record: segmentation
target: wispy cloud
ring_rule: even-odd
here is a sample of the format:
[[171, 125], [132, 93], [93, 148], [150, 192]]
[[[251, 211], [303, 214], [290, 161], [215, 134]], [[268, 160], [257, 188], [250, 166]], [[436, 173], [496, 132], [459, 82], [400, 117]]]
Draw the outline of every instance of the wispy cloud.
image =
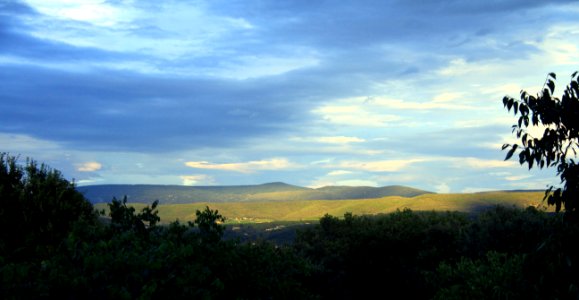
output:
[[463, 93], [454, 93], [452, 94], [448, 93], [446, 94], [442, 94], [436, 95], [432, 101], [426, 101], [420, 102], [405, 100], [378, 97], [376, 98], [371, 98], [368, 103], [373, 104], [380, 107], [401, 110], [438, 110], [442, 109], [457, 110], [470, 110], [475, 109], [475, 107], [458, 102], [452, 102], [452, 100], [456, 100]]
[[396, 172], [401, 170], [407, 167], [412, 164], [426, 161], [426, 159], [422, 159], [416, 158], [418, 159], [396, 160], [368, 161], [342, 161], [335, 164], [328, 165], [327, 167], [338, 168], [352, 170], [359, 170], [373, 172]]
[[271, 159], [238, 163], [212, 163], [204, 161], [190, 161], [185, 163], [185, 165], [192, 168], [214, 170], [229, 171], [245, 173], [251, 173], [259, 171], [268, 170], [280, 170], [296, 168], [298, 166], [292, 163], [284, 158], [273, 158]]
[[529, 175], [518, 175], [516, 176], [509, 176], [505, 177], [505, 180], [510, 181], [519, 181], [527, 179], [533, 176]]
[[402, 119], [400, 116], [388, 114], [383, 114], [366, 109], [362, 106], [346, 105], [325, 105], [312, 111], [314, 114], [319, 115], [321, 119], [329, 123], [343, 125], [365, 127], [387, 127], [391, 126]]
[[365, 139], [359, 138], [360, 137], [342, 136], [325, 136], [321, 137], [297, 137], [291, 138], [292, 141], [303, 142], [323, 143], [332, 144], [341, 144], [360, 143], [365, 142]]
[[329, 176], [338, 176], [351, 174], [353, 173], [352, 171], [342, 170], [334, 170], [336, 171], [332, 171], [327, 174]]
[[483, 159], [471, 157], [465, 158], [459, 158], [453, 159], [456, 166], [471, 168], [478, 169], [483, 169], [504, 168], [508, 168], [517, 166], [518, 164], [511, 160], [508, 161], [498, 160]]

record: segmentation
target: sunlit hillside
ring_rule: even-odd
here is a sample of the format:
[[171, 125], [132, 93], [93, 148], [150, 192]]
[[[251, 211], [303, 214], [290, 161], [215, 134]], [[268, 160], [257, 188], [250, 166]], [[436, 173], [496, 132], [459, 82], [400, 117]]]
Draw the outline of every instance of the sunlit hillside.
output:
[[99, 185], [78, 187], [78, 190], [93, 203], [110, 202], [113, 197], [120, 198], [127, 196], [129, 202], [151, 203], [157, 200], [162, 204], [183, 204], [201, 202], [213, 203], [218, 202], [256, 202], [314, 200], [338, 200], [378, 198], [390, 196], [413, 197], [431, 192], [409, 187], [396, 185], [380, 187], [358, 186], [328, 186], [314, 189], [277, 182], [256, 185], [224, 186], [186, 186], [164, 185]]
[[[266, 202], [239, 202], [217, 203], [163, 204], [158, 206], [160, 218], [164, 222], [170, 222], [178, 219], [182, 221], [194, 220], [196, 210], [201, 210], [206, 206], [217, 210], [227, 218], [227, 223], [248, 223], [282, 221], [317, 220], [326, 214], [341, 216], [348, 211], [357, 215], [387, 213], [406, 208], [416, 211], [447, 211], [477, 212], [497, 205], [512, 206], [523, 208], [530, 206], [543, 207], [543, 192], [489, 192], [487, 193], [457, 194], [425, 194], [410, 198], [397, 196], [393, 196], [374, 199], [335, 200], [309, 200]], [[131, 203], [135, 208], [139, 209], [147, 205], [142, 203]], [[99, 209], [106, 209], [107, 205], [103, 202], [95, 205]]]

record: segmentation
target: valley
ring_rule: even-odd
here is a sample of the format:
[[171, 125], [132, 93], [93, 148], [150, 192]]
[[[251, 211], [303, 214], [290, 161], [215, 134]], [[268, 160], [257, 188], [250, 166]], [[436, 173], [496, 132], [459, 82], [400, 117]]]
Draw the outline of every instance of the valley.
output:
[[[161, 200], [158, 208], [161, 221], [167, 223], [178, 219], [182, 222], [194, 220], [196, 211], [208, 206], [212, 209], [217, 209], [226, 219], [226, 224], [263, 223], [285, 221], [317, 221], [326, 214], [340, 217], [349, 212], [358, 215], [372, 215], [388, 213], [407, 208], [416, 211], [455, 211], [471, 213], [479, 212], [497, 205], [524, 208], [529, 206], [546, 207], [542, 200], [545, 192], [531, 191], [498, 191], [492, 192], [461, 194], [444, 194], [424, 193], [413, 197], [391, 196], [372, 198], [329, 200], [307, 200], [245, 201], [177, 203], [170, 203], [166, 204]], [[130, 200], [129, 204], [139, 210], [149, 204]], [[103, 202], [94, 204], [95, 208], [107, 210], [107, 204]]]

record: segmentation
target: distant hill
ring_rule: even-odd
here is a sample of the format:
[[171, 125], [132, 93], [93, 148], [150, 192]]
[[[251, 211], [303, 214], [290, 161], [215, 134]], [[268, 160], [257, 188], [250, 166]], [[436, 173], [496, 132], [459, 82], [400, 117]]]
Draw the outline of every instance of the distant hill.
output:
[[291, 185], [279, 182], [256, 185], [224, 186], [188, 186], [166, 185], [97, 185], [77, 187], [80, 192], [93, 203], [102, 203], [109, 202], [115, 197], [119, 199], [127, 195], [129, 202], [150, 203], [158, 199], [161, 204], [178, 204], [204, 202], [214, 203], [229, 202], [264, 202], [310, 200], [335, 200], [380, 198], [389, 196], [412, 197], [424, 194], [430, 194], [430, 192], [403, 186], [368, 187], [330, 186], [315, 189]]
[[[161, 221], [167, 223], [178, 219], [182, 221], [193, 221], [196, 217], [196, 211], [208, 206], [212, 209], [216, 209], [226, 218], [226, 222], [231, 224], [242, 223], [263, 223], [285, 221], [316, 221], [326, 214], [341, 217], [348, 211], [356, 215], [372, 215], [392, 212], [408, 208], [414, 211], [458, 211], [468, 213], [478, 213], [499, 205], [522, 208], [534, 206], [542, 210], [547, 203], [542, 200], [545, 192], [486, 192], [484, 193], [460, 194], [424, 194], [414, 197], [389, 196], [380, 198], [347, 200], [305, 200], [254, 202], [226, 202], [216, 203], [200, 202], [184, 204], [162, 204], [158, 206]], [[108, 210], [108, 206], [103, 203], [96, 203], [95, 208]], [[132, 204], [138, 211], [146, 205], [133, 202]], [[552, 205], [547, 211], [554, 211]]]

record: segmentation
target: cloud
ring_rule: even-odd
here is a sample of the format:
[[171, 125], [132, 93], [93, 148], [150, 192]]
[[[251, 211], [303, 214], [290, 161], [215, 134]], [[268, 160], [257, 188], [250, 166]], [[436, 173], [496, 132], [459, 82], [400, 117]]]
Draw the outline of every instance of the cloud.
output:
[[480, 169], [506, 168], [514, 167], [518, 164], [511, 160], [508, 161], [483, 159], [472, 157], [468, 157], [466, 158], [461, 158], [453, 159], [455, 165], [460, 166], [464, 166], [469, 168]]
[[334, 124], [369, 127], [386, 127], [391, 126], [397, 122], [401, 121], [401, 117], [395, 115], [378, 113], [367, 110], [360, 106], [349, 105], [345, 106], [329, 105], [325, 105], [312, 110], [313, 113], [320, 116], [325, 121]]
[[120, 10], [116, 7], [101, 1], [69, 2], [55, 2], [47, 0], [42, 1], [34, 0], [27, 0], [27, 2], [34, 6], [39, 13], [53, 16], [60, 19], [67, 19], [84, 22], [88, 22], [97, 26], [112, 26], [117, 24], [120, 20]]
[[505, 180], [510, 181], [518, 181], [527, 179], [533, 176], [529, 175], [516, 175], [514, 176], [509, 176], [505, 177]]
[[268, 170], [280, 170], [296, 168], [298, 166], [283, 158], [273, 158], [266, 160], [252, 161], [240, 163], [225, 163], [219, 164], [211, 163], [204, 161], [190, 161], [185, 163], [185, 165], [192, 168], [214, 170], [229, 171], [245, 173], [252, 173], [257, 171]]
[[182, 179], [182, 184], [186, 186], [191, 186], [195, 185], [206, 184], [211, 185], [215, 183], [214, 177], [210, 176], [201, 174], [199, 175], [184, 175], [179, 177]]
[[424, 159], [408, 159], [406, 160], [394, 160], [372, 161], [342, 161], [336, 164], [330, 165], [326, 167], [328, 167], [348, 169], [353, 170], [357, 170], [373, 172], [396, 172], [408, 167], [410, 165], [415, 163], [427, 161]]
[[[129, 72], [95, 73], [75, 73], [13, 66], [2, 69], [0, 78], [9, 88], [2, 91], [4, 101], [0, 104], [0, 116], [5, 121], [0, 130], [33, 136], [37, 138], [67, 143], [71, 147], [90, 149], [108, 148], [117, 150], [154, 151], [158, 149], [186, 149], [201, 144], [208, 146], [234, 144], [254, 137], [273, 134], [303, 119], [298, 112], [305, 109], [304, 104], [278, 101], [254, 102], [256, 96], [271, 98], [275, 92], [271, 86], [257, 86], [252, 82], [236, 83], [222, 80], [178, 79], [141, 75]], [[232, 111], [247, 111], [247, 114], [227, 114]]]
[[445, 76], [462, 76], [468, 74], [479, 73], [488, 73], [494, 69], [487, 63], [483, 64], [469, 63], [463, 58], [458, 58], [453, 60], [445, 67], [439, 70], [439, 74]]
[[102, 164], [98, 162], [86, 162], [82, 163], [76, 164], [77, 171], [82, 172], [93, 172], [102, 169]]
[[351, 174], [353, 173], [352, 171], [340, 170], [335, 170], [337, 171], [332, 171], [327, 174], [329, 176], [338, 176]]
[[366, 140], [356, 137], [338, 136], [334, 136], [332, 137], [321, 137], [317, 138], [317, 141], [324, 143], [337, 144], [360, 143], [365, 141]]
[[441, 183], [435, 186], [435, 191], [438, 193], [446, 194], [450, 192], [451, 190], [449, 185], [445, 183]]
[[359, 138], [360, 137], [340, 136], [325, 136], [321, 137], [296, 137], [291, 139], [291, 140], [301, 142], [327, 143], [328, 144], [341, 144], [360, 143], [365, 142], [365, 139]]
[[[77, 171], [73, 162], [89, 162], [96, 157], [106, 168], [98, 170], [99, 183], [119, 182], [176, 184], [202, 182], [202, 178], [187, 177], [186, 160], [199, 170], [220, 171], [219, 183], [230, 184], [268, 182], [271, 177], [308, 184], [316, 179], [351, 180], [386, 181], [433, 188], [440, 183], [430, 177], [462, 178], [445, 182], [457, 192], [477, 179], [477, 187], [505, 186], [505, 178], [486, 174], [493, 170], [509, 171], [512, 177], [519, 165], [500, 161], [504, 156], [499, 149], [515, 119], [502, 109], [501, 97], [507, 94], [516, 96], [521, 88], [537, 92], [545, 75], [553, 70], [560, 76], [572, 73], [579, 60], [576, 15], [579, 9], [576, 1], [428, 1], [418, 4], [408, 1], [389, 1], [366, 3], [338, 1], [204, 1], [192, 3], [137, 1], [58, 1], [54, 0], [0, 1], [0, 139], [9, 151], [42, 159], [84, 181], [95, 173]], [[423, 164], [411, 159], [428, 158]], [[142, 161], [146, 168], [134, 167]], [[490, 20], [509, 20], [508, 24]]]
[[384, 97], [373, 97], [366, 101], [369, 103], [380, 107], [401, 110], [438, 110], [442, 109], [451, 110], [469, 110], [476, 109], [471, 105], [466, 105], [462, 103], [453, 103], [452, 100], [458, 99], [459, 95], [463, 95], [463, 93], [449, 93], [439, 94], [434, 97], [433, 101], [418, 102], [405, 100], [395, 99]]
[[374, 180], [356, 179], [340, 180], [335, 180], [324, 178], [320, 179], [316, 179], [306, 186], [308, 187], [313, 188], [319, 188], [329, 186], [367, 186], [376, 187], [380, 185]]
[[464, 98], [464, 93], [462, 92], [442, 92], [444, 93], [437, 94], [437, 95], [433, 97], [433, 101], [436, 102], [447, 102], [462, 98], [463, 96]]
[[335, 185], [342, 186], [366, 186], [377, 187], [378, 183], [372, 180], [356, 179], [353, 179], [349, 180], [344, 180], [336, 181]]
[[3, 145], [2, 151], [6, 151], [14, 153], [25, 152], [32, 152], [35, 154], [40, 155], [42, 151], [51, 152], [56, 152], [63, 151], [63, 148], [58, 144], [49, 140], [36, 139], [28, 135], [22, 134], [14, 134], [4, 133], [0, 132], [0, 144]]
[[468, 187], [464, 188], [459, 192], [464, 193], [475, 193], [484, 192], [495, 191], [497, 190], [493, 188], [483, 187]]

